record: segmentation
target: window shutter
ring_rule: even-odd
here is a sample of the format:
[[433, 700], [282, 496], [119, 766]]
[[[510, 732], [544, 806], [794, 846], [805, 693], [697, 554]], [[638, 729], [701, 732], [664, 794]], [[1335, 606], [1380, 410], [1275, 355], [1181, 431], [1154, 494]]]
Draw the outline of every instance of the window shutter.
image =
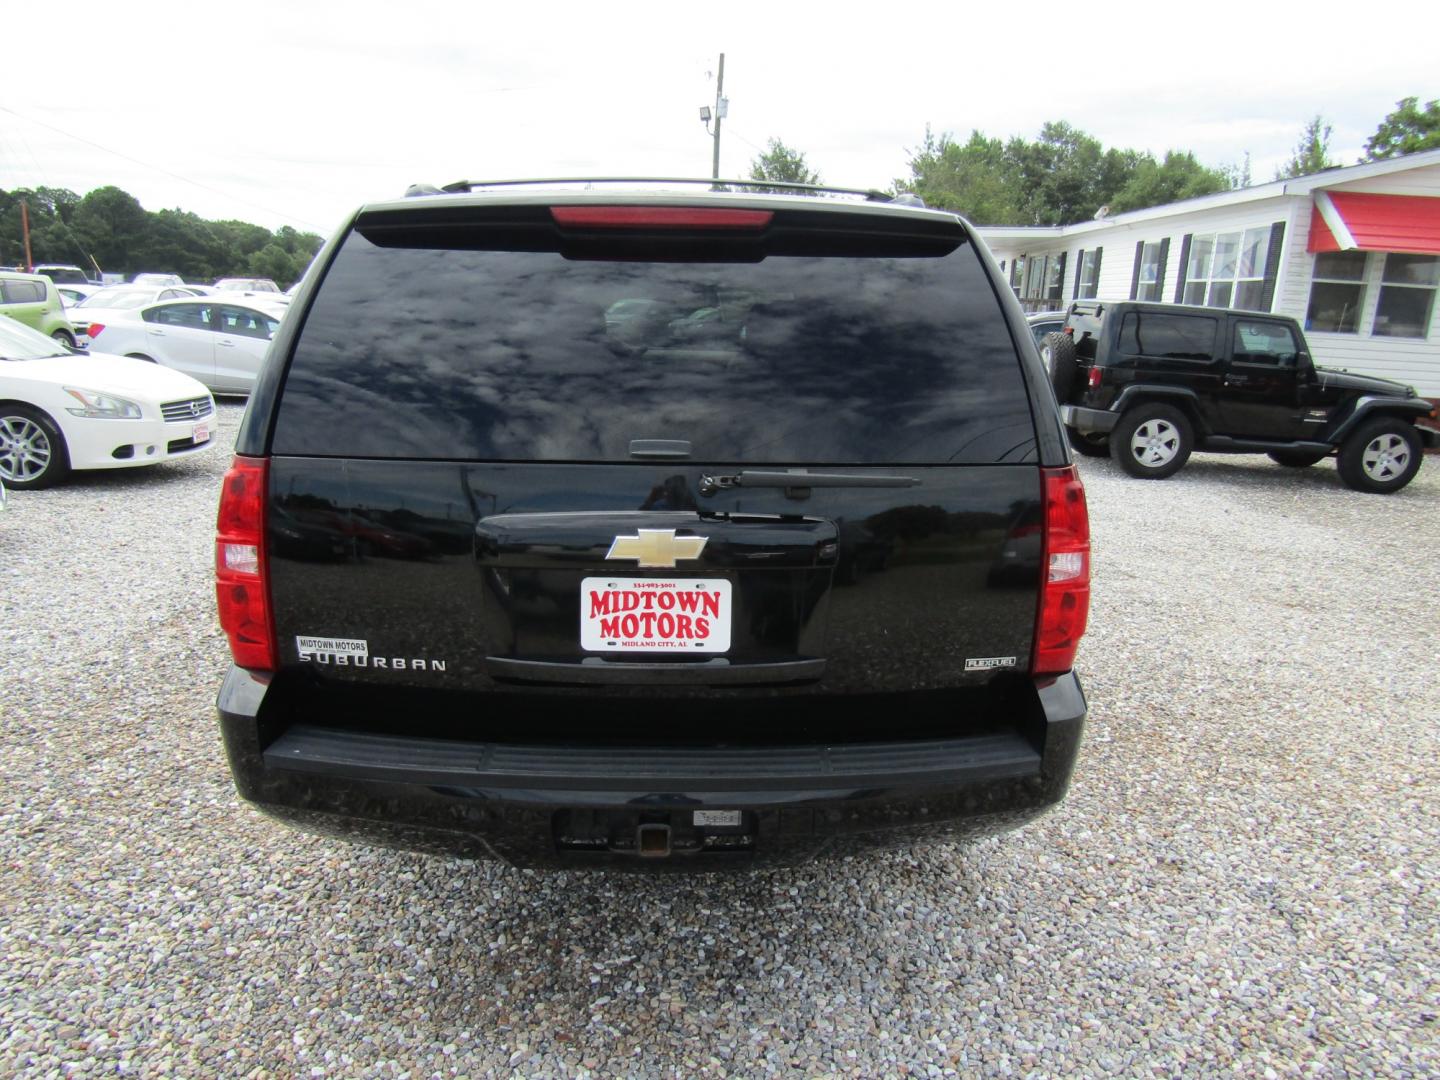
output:
[[1163, 301], [1164, 288], [1167, 266], [1170, 239], [1167, 237], [1161, 240], [1158, 256], [1156, 279], [1156, 300]]
[[1058, 257], [1058, 271], [1056, 275], [1056, 284], [1046, 297], [1049, 302], [1059, 302], [1063, 297], [1063, 285], [1068, 252], [1061, 252]]
[[1184, 302], [1184, 294], [1186, 283], [1188, 267], [1188, 261], [1193, 234], [1185, 234], [1183, 238], [1179, 258], [1179, 263], [1177, 273], [1177, 283], [1173, 301], [1178, 304]]
[[1140, 275], [1144, 249], [1144, 241], [1137, 241], [1135, 253], [1129, 299], [1134, 300], [1138, 295]]
[[1084, 266], [1084, 258], [1085, 252], [1083, 248], [1077, 252], [1077, 260], [1075, 266], [1075, 275], [1072, 293], [1072, 299], [1078, 299], [1080, 296], [1081, 284], [1081, 278]]
[[1263, 281], [1261, 300], [1261, 310], [1268, 312], [1273, 310], [1273, 304], [1285, 227], [1284, 221], [1272, 223], [1267, 255], [1265, 275]]

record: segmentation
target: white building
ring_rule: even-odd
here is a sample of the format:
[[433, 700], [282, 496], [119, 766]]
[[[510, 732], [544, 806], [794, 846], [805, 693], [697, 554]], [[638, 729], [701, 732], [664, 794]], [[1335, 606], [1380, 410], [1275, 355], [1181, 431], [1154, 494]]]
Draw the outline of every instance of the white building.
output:
[[1423, 397], [1440, 397], [1440, 152], [1435, 150], [1057, 227], [980, 227], [980, 231], [1028, 311], [1063, 309], [1075, 298], [1146, 299], [1270, 311], [1295, 317], [1304, 326], [1316, 363], [1411, 383]]

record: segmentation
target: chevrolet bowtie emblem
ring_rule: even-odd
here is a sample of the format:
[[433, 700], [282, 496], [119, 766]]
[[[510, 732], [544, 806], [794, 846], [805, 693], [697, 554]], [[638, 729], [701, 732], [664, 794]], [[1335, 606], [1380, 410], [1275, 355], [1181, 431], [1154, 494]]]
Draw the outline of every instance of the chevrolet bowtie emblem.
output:
[[637, 536], [616, 536], [605, 558], [609, 560], [634, 559], [641, 568], [675, 568], [678, 559], [697, 559], [708, 541], [706, 537], [689, 536], [677, 537], [674, 529], [639, 529]]

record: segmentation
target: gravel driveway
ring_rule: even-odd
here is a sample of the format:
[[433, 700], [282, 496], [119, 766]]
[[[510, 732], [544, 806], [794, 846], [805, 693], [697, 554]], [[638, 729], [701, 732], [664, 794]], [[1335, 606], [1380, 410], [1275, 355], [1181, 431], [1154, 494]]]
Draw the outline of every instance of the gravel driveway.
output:
[[[1107, 460], [1082, 462], [1095, 528], [1095, 606], [1080, 662], [1093, 710], [1072, 793], [1062, 808], [1022, 832], [969, 846], [926, 847], [755, 876], [658, 879], [530, 872], [361, 848], [287, 831], [237, 802], [221, 753], [211, 705], [227, 653], [214, 621], [210, 568], [214, 504], [227, 449], [131, 474], [89, 474], [54, 492], [16, 492], [0, 521], [0, 1073], [272, 1076], [590, 1075], [1435, 1075], [1440, 1072], [1440, 881], [1440, 634], [1440, 458], [1400, 495], [1377, 498], [1344, 490], [1331, 463], [1291, 472], [1260, 458], [1200, 456], [1168, 483], [1129, 481]], [[232, 439], [241, 408], [224, 405], [220, 440]]]

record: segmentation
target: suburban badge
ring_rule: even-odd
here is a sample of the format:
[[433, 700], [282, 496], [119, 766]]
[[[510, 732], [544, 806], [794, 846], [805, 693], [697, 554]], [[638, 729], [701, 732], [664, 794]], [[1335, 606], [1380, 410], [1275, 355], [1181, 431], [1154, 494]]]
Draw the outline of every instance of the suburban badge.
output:
[[637, 536], [616, 536], [605, 558], [609, 560], [636, 560], [640, 568], [674, 568], [680, 559], [697, 559], [708, 541], [707, 537], [686, 536], [677, 537], [674, 529], [639, 529]]

